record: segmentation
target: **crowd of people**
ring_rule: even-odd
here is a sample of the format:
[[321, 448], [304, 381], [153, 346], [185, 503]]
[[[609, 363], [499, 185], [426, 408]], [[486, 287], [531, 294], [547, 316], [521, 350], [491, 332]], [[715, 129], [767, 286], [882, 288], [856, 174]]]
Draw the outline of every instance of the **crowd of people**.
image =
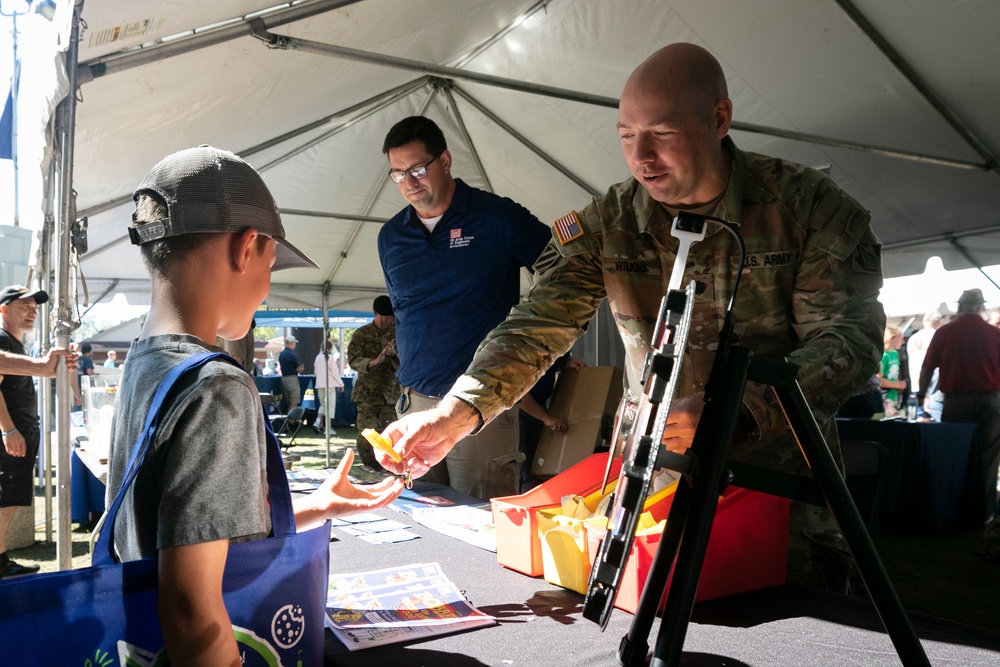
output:
[[[878, 296], [882, 283], [880, 249], [865, 208], [820, 171], [740, 149], [729, 134], [734, 112], [721, 66], [708, 50], [680, 42], [655, 52], [629, 75], [622, 91], [616, 128], [631, 176], [548, 226], [518, 203], [457, 179], [444, 133], [423, 116], [404, 118], [389, 129], [381, 149], [405, 205], [378, 233], [378, 252], [388, 294], [374, 299], [374, 322], [353, 332], [346, 359], [356, 372], [357, 429], [374, 428], [392, 440], [398, 461], [359, 438], [356, 450], [365, 464], [395, 473], [376, 485], [353, 485], [347, 477], [355, 454], [349, 448], [329, 482], [294, 506], [299, 525], [388, 505], [403, 491], [402, 474], [445, 484], [478, 499], [520, 492], [532, 439], [520, 440], [519, 427], [565, 430], [568, 425], [544, 414], [548, 383], [530, 393], [582, 334], [602, 302], [608, 301], [626, 351], [627, 395], [642, 393], [642, 369], [678, 246], [670, 224], [679, 213], [708, 216], [706, 237], [691, 247], [684, 276], [705, 286], [695, 297], [691, 332], [663, 446], [685, 453], [704, 407], [705, 390], [737, 277], [741, 246], [715, 218], [737, 222], [748, 259], [731, 309], [740, 343], [762, 358], [788, 359], [799, 367], [798, 380], [837, 463], [842, 466], [834, 414], [856, 394], [877, 398], [886, 413], [907, 390], [929, 401], [935, 384], [944, 393], [942, 419], [976, 421], [996, 445], [983, 448], [995, 484], [1000, 443], [1000, 332], [981, 319], [982, 294], [963, 293], [958, 318], [912, 348], [924, 356], [918, 382], [906, 382], [902, 331], [889, 329]], [[233, 153], [203, 145], [167, 156], [148, 173], [134, 193], [135, 210], [129, 232], [151, 275], [151, 307], [141, 333], [130, 349], [118, 393], [109, 460], [108, 495], [113, 498], [124, 480], [129, 453], [160, 380], [180, 360], [215, 348], [215, 340], [245, 340], [256, 309], [268, 294], [272, 270], [316, 265], [288, 240], [272, 196], [256, 171]], [[209, 363], [168, 400], [164, 424], [132, 487], [114, 532], [115, 547], [124, 560], [159, 557], [160, 625], [172, 664], [239, 664], [233, 636], [208, 629], [229, 626], [220, 583], [229, 542], [259, 538], [269, 533], [264, 420], [254, 382], [244, 370], [221, 361]], [[4, 326], [3, 349], [18, 358], [4, 372], [0, 417], [5, 451], [0, 453], [0, 577], [27, 571], [8, 558], [2, 542], [8, 507], [23, 503], [38, 436], [37, 417], [28, 406], [31, 381], [16, 373], [49, 376], [60, 359], [77, 364], [71, 352], [55, 350], [39, 362], [24, 362], [21, 341], [45, 292], [8, 288], [0, 298]], [[770, 390], [751, 382], [743, 399], [731, 457], [786, 472], [806, 473], [807, 465]], [[326, 340], [314, 363], [328, 408], [315, 424], [328, 426], [342, 369]], [[297, 339], [287, 335], [277, 363], [289, 411], [301, 403]], [[807, 508], [793, 513], [792, 530], [838, 534], [828, 515]], [[518, 296], [522, 268], [534, 274], [527, 297]], [[86, 345], [80, 351], [81, 376], [94, 368]], [[539, 423], [520, 420], [518, 405]]]
[[[907, 335], [897, 327], [886, 327], [884, 334], [885, 347], [880, 364], [873, 377], [840, 407], [836, 416], [844, 418], [915, 418], [922, 421], [975, 423], [982, 452], [984, 522], [991, 522], [1000, 511], [997, 488], [1000, 474], [1000, 317], [994, 316], [997, 310], [986, 313], [983, 291], [977, 288], [964, 291], [958, 298], [956, 311], [952, 317], [936, 309], [924, 315], [921, 328], [913, 330]], [[908, 403], [916, 407], [913, 415], [903, 409]]]

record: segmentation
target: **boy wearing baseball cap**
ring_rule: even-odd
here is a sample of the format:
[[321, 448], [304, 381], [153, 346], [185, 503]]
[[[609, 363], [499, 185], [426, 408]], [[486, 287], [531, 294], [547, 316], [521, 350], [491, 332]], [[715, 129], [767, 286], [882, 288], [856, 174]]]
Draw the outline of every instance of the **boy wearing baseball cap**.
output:
[[[265, 426], [256, 388], [249, 374], [223, 361], [212, 361], [186, 377], [168, 398], [168, 406], [150, 448], [127, 495], [114, 530], [114, 543], [122, 561], [158, 556], [160, 625], [172, 665], [238, 665], [240, 660], [222, 595], [221, 581], [230, 542], [264, 538], [270, 532], [266, 478]], [[109, 461], [108, 498], [113, 500], [121, 486], [132, 445], [141, 431], [157, 385], [172, 367], [187, 357], [207, 351], [221, 351], [207, 341], [243, 338], [255, 311], [269, 292], [271, 270], [317, 266], [287, 240], [274, 200], [257, 171], [234, 154], [204, 145], [168, 156], [151, 170], [134, 193], [135, 211], [128, 235], [141, 251], [152, 279], [151, 307], [140, 337], [132, 344], [118, 394]], [[347, 477], [354, 455], [348, 450], [335, 474], [319, 490], [295, 502], [296, 523], [301, 527], [323, 519], [386, 506], [402, 491], [402, 482], [392, 478], [368, 487], [352, 487]]]

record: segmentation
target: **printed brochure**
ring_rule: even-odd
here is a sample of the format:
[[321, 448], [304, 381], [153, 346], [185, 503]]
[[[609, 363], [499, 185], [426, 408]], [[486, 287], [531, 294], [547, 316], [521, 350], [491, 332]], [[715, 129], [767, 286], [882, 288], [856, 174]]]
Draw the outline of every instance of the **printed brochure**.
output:
[[362, 572], [331, 575], [327, 602], [326, 625], [352, 651], [380, 645], [426, 638], [497, 623], [495, 619], [481, 612], [469, 602], [455, 584], [446, 577], [437, 563], [423, 563], [394, 568]]

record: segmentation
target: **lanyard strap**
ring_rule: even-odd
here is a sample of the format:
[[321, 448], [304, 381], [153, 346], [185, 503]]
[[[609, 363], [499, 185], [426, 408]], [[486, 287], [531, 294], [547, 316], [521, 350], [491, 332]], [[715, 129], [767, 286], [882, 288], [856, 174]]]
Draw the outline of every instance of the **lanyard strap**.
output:
[[[108, 510], [94, 549], [93, 562], [94, 566], [111, 564], [118, 562], [113, 543], [115, 521], [128, 489], [133, 482], [155, 436], [161, 420], [171, 406], [165, 403], [166, 397], [184, 375], [199, 368], [212, 360], [224, 361], [240, 367], [238, 363], [227, 355], [216, 352], [204, 352], [192, 356], [178, 363], [161, 381], [151, 402], [144, 426], [132, 448], [127, 466], [127, 473], [113, 502]], [[294, 515], [290, 492], [278, 442], [262, 405], [266, 433], [268, 495], [273, 535], [278, 536], [287, 536], [295, 533]]]

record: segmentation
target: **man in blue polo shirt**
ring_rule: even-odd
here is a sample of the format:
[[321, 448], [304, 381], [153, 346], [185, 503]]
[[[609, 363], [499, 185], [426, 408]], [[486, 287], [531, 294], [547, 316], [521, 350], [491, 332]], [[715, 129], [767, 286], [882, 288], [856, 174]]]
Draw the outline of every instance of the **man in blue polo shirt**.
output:
[[[383, 144], [392, 179], [409, 205], [385, 224], [378, 235], [379, 256], [396, 318], [396, 338], [399, 362], [397, 374], [403, 392], [396, 410], [401, 415], [433, 408], [469, 365], [479, 344], [519, 300], [520, 267], [530, 268], [552, 235], [550, 229], [516, 202], [472, 187], [451, 175], [452, 159], [442, 132], [432, 120], [417, 116], [404, 119], [390, 129]], [[517, 409], [504, 413], [482, 430], [458, 443], [425, 479], [449, 485], [472, 496], [486, 498], [518, 492], [519, 465]]]

